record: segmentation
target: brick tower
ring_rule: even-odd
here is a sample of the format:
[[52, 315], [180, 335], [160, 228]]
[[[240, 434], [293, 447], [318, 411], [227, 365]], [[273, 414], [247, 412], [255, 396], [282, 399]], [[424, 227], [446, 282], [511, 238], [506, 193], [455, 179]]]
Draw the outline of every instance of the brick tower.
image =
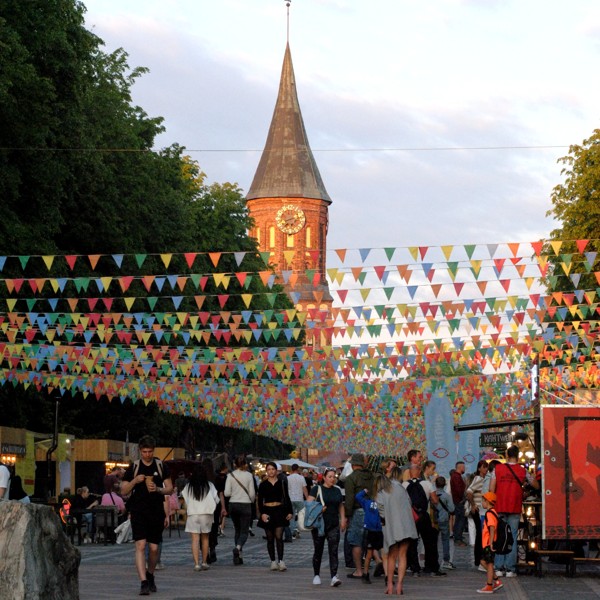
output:
[[[291, 295], [298, 309], [308, 311], [317, 328], [323, 329], [330, 318], [332, 300], [325, 276], [326, 254], [326, 238], [328, 227], [328, 210], [331, 200], [325, 188], [309, 144], [298, 100], [289, 42], [285, 52], [277, 101], [263, 152], [258, 167], [246, 198], [249, 212], [256, 223], [249, 234], [257, 239], [260, 250], [271, 254], [270, 261], [279, 277], [279, 281]], [[321, 333], [320, 339], [306, 340], [317, 346], [329, 342]]]

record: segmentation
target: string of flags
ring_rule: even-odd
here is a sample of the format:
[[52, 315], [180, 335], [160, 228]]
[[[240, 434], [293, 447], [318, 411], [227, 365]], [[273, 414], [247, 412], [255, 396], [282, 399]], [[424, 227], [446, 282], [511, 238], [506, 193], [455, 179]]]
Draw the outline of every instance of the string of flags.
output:
[[[272, 253], [224, 252], [188, 253], [0, 256], [0, 383], [119, 400], [157, 402], [161, 409], [260, 433], [304, 447], [339, 447], [372, 453], [415, 444], [423, 428], [423, 410], [434, 397], [448, 400], [456, 422], [474, 401], [483, 402], [488, 420], [502, 420], [532, 411], [528, 370], [535, 360], [541, 365], [540, 380], [561, 388], [598, 386], [600, 267], [597, 254], [598, 239], [496, 244], [328, 250], [326, 270], [319, 270], [319, 252], [283, 251], [286, 267], [278, 278], [270, 266]], [[299, 303], [307, 283], [315, 288], [313, 302]], [[286, 293], [296, 307], [281, 308], [280, 297]], [[264, 265], [263, 270], [246, 270], [258, 257]], [[322, 302], [325, 284], [333, 301]]]

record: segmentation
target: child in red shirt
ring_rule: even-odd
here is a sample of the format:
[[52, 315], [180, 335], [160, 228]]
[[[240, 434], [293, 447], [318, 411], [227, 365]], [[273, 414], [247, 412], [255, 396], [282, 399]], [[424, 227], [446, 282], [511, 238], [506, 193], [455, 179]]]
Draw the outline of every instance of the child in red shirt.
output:
[[494, 553], [495, 555], [494, 543], [496, 539], [497, 523], [497, 514], [493, 511], [496, 501], [496, 494], [492, 492], [488, 492], [482, 495], [482, 502], [483, 508], [487, 510], [483, 525], [482, 534], [482, 552], [481, 565], [486, 568], [487, 574], [487, 578], [486, 585], [482, 588], [477, 590], [478, 593], [487, 594], [491, 594], [503, 587], [503, 585], [495, 575], [494, 562]]

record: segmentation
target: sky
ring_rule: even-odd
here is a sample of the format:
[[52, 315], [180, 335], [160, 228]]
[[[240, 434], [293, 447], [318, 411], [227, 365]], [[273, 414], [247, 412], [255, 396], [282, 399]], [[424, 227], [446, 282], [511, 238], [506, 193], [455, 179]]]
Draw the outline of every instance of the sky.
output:
[[[405, 0], [291, 0], [289, 36], [299, 99], [310, 144], [331, 199], [328, 248], [372, 248], [456, 244], [484, 244], [534, 241], [548, 236], [556, 224], [546, 216], [553, 187], [562, 181], [558, 159], [600, 127], [600, 80], [595, 75], [600, 60], [600, 2], [589, 0]], [[86, 26], [105, 41], [107, 52], [122, 47], [128, 52], [130, 67], [143, 66], [150, 70], [133, 87], [133, 100], [151, 116], [164, 116], [166, 132], [157, 139], [157, 148], [181, 143], [207, 174], [207, 182], [236, 182], [246, 193], [259, 162], [275, 104], [286, 41], [286, 8], [284, 0], [86, 0]]]

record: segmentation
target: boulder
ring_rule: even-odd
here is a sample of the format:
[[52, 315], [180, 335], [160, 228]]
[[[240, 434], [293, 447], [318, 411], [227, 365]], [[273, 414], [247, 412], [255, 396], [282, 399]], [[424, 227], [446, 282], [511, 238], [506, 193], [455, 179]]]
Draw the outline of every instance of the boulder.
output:
[[44, 505], [26, 504], [14, 501], [0, 502], [0, 600], [75, 600], [79, 599], [78, 584], [78, 571], [80, 560], [80, 553], [71, 543], [63, 531], [61, 521], [52, 508]]

